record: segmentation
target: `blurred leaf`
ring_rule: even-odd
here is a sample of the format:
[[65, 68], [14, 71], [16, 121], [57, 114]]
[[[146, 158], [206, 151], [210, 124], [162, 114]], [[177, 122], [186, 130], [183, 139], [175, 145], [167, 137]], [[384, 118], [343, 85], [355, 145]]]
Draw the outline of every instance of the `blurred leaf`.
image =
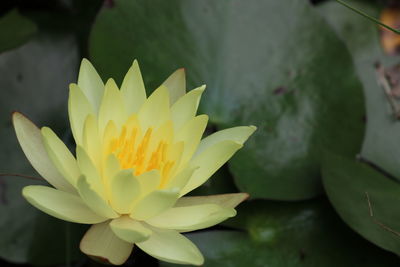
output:
[[[377, 77], [374, 65], [378, 62], [389, 67], [395, 62], [399, 62], [399, 57], [385, 56], [380, 46], [378, 27], [373, 23], [359, 16], [339, 5], [332, 2], [327, 2], [320, 6], [319, 10], [335, 29], [340, 37], [345, 41], [353, 56], [358, 75], [363, 83], [366, 101], [367, 115], [367, 125], [361, 156], [382, 168], [386, 171], [400, 179], [400, 170], [399, 166], [400, 150], [399, 133], [400, 135], [400, 122], [394, 118], [393, 111], [390, 106], [382, 88], [378, 84]], [[348, 3], [374, 16], [378, 16], [380, 7], [370, 2], [363, 1], [347, 0]]]
[[325, 189], [330, 200], [336, 210], [342, 218], [352, 229], [360, 234], [367, 239], [379, 246], [400, 255], [400, 233], [398, 236], [384, 227], [387, 227], [400, 232], [400, 184], [391, 180], [364, 164], [342, 158], [343, 157], [327, 154], [323, 168], [323, 180]]
[[[27, 44], [17, 49], [0, 54], [0, 70], [2, 74], [0, 80], [1, 95], [0, 102], [0, 146], [2, 150], [0, 154], [0, 173], [21, 173], [40, 177], [34, 173], [17, 142], [10, 120], [10, 113], [14, 110], [21, 111], [33, 120], [39, 127], [48, 125], [57, 130], [61, 138], [68, 139], [68, 134], [65, 130], [68, 123], [66, 105], [67, 107], [68, 84], [76, 80], [76, 73], [78, 62], [78, 49], [75, 39], [71, 36], [56, 38], [52, 36], [41, 34]], [[78, 244], [82, 234], [82, 226], [70, 224], [50, 217], [32, 207], [21, 195], [22, 187], [36, 182], [18, 177], [0, 177], [0, 215], [0, 231], [1, 235], [0, 244], [0, 257], [12, 262], [38, 264], [43, 265], [66, 264], [80, 255]]]
[[11, 10], [0, 18], [0, 52], [14, 48], [19, 46], [23, 44], [29, 40], [37, 31], [37, 27], [32, 21], [27, 18], [23, 16], [16, 10]]
[[[230, 225], [243, 228], [248, 232], [226, 231], [209, 231], [194, 233], [188, 235], [199, 247], [205, 256], [205, 267], [223, 266], [232, 267], [250, 266], [255, 267], [272, 267], [291, 266], [323, 267], [384, 266], [398, 266], [398, 258], [385, 252], [363, 240], [347, 228], [337, 217], [325, 199], [319, 199], [313, 202], [291, 203], [284, 203], [261, 201], [249, 202], [244, 205], [240, 206], [237, 217], [232, 220]], [[163, 267], [176, 265], [161, 263]]]
[[364, 126], [362, 121], [363, 109], [361, 86], [355, 75], [351, 60], [346, 48], [331, 29], [307, 2], [302, 0], [277, 1], [273, 0], [257, 0], [250, 5], [245, 1], [214, 1], [176, 0], [170, 1], [116, 0], [113, 6], [104, 6], [97, 19], [90, 37], [90, 57], [104, 78], [113, 77], [120, 81], [134, 58], [138, 58], [147, 84], [154, 89], [173, 70], [182, 66], [187, 68], [189, 89], [204, 83], [208, 85], [202, 104], [202, 110], [208, 113], [212, 121], [220, 128], [253, 124], [259, 128], [245, 146], [230, 162], [230, 169], [240, 190], [247, 192], [254, 198], [267, 198], [283, 200], [295, 200], [313, 197], [321, 192], [320, 173], [320, 148], [326, 147], [345, 155], [353, 156], [359, 151]]

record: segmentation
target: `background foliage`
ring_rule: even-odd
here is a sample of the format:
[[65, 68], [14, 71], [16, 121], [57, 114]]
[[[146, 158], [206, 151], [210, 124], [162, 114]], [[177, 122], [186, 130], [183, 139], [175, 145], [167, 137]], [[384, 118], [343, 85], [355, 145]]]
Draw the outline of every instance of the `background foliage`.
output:
[[[74, 150], [74, 145], [68, 123], [66, 106], [69, 83], [76, 81], [79, 63], [82, 57], [89, 58], [105, 80], [112, 76], [120, 83], [123, 75], [135, 58], [139, 60], [148, 90], [152, 91], [175, 69], [185, 66], [189, 89], [207, 83], [207, 89], [201, 104], [201, 112], [210, 115], [211, 123], [208, 132], [236, 125], [256, 125], [259, 129], [238, 154], [208, 182], [192, 194], [210, 194], [241, 191], [250, 193], [251, 199], [239, 207], [237, 217], [211, 229], [188, 234], [206, 256], [205, 266], [271, 266], [398, 266], [400, 251], [400, 147], [400, 125], [395, 113], [379, 83], [383, 79], [390, 83], [389, 99], [397, 104], [399, 74], [398, 37], [380, 32], [376, 25], [333, 1], [276, 0], [255, 0], [251, 3], [241, 0], [218, 1], [214, 0], [57, 0], [10, 1], [1, 1], [0, 34], [0, 171], [4, 174], [18, 173], [37, 176], [26, 160], [16, 141], [9, 115], [14, 109], [26, 113], [38, 126], [50, 125]], [[20, 194], [22, 186], [38, 182], [9, 175], [0, 176], [0, 257], [9, 264], [94, 266], [98, 264], [80, 254], [78, 244], [86, 226], [66, 223], [43, 214], [27, 204]], [[399, 7], [389, 1], [346, 0], [346, 2], [376, 17], [400, 23]], [[127, 266], [159, 266], [157, 261], [135, 250]], [[165, 267], [174, 265], [161, 263]]]

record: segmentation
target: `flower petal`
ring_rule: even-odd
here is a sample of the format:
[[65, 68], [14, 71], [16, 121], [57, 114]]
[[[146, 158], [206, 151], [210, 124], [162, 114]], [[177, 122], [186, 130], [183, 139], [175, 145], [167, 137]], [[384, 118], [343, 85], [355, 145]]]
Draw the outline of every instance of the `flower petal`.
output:
[[168, 90], [165, 86], [161, 86], [155, 90], [143, 104], [139, 111], [138, 116], [139, 121], [143, 132], [144, 132], [150, 127], [157, 127], [161, 125], [167, 121], [170, 117], [169, 96]]
[[45, 186], [32, 185], [24, 187], [22, 193], [29, 203], [44, 212], [52, 216], [66, 221], [85, 224], [92, 224], [105, 221], [107, 218], [100, 216], [92, 211], [82, 200], [80, 197], [52, 188]]
[[80, 175], [80, 172], [75, 158], [67, 147], [51, 129], [47, 127], [43, 127], [41, 130], [45, 147], [50, 158], [59, 171], [65, 178], [69, 183], [76, 187], [76, 182]]
[[68, 103], [68, 111], [71, 128], [75, 141], [78, 145], [82, 144], [82, 137], [84, 122], [86, 118], [89, 114], [96, 114], [95, 110], [79, 87], [75, 84], [71, 84], [70, 87]]
[[170, 179], [165, 186], [165, 188], [177, 188], [181, 189], [185, 187], [188, 182], [196, 169], [198, 169], [198, 167], [196, 166], [190, 166], [184, 168], [176, 175]]
[[133, 174], [133, 169], [125, 169], [127, 170], [122, 170], [115, 175], [112, 179], [110, 184], [111, 188], [111, 205], [118, 213], [122, 214], [126, 214], [130, 213], [133, 207], [134, 202], [140, 195], [140, 185], [137, 179]]
[[96, 119], [94, 115], [90, 114], [89, 114], [86, 119], [84, 123], [83, 134], [82, 146], [85, 150], [94, 163], [98, 168], [101, 166], [101, 162], [102, 158], [101, 157], [102, 153], [101, 148], [101, 143], [98, 128], [98, 124]]
[[163, 83], [163, 85], [167, 87], [169, 91], [170, 98], [170, 102], [171, 106], [173, 104], [181, 97], [186, 94], [186, 85], [185, 72], [184, 68], [180, 68], [170, 75]]
[[157, 190], [152, 192], [138, 201], [134, 207], [130, 216], [132, 219], [139, 220], [145, 220], [149, 218], [153, 217], [166, 210], [172, 207], [175, 203], [178, 198], [179, 192], [178, 194], [178, 189], [174, 188], [173, 189], [161, 190]]
[[200, 87], [192, 90], [183, 96], [174, 103], [171, 108], [171, 115], [173, 122], [174, 126], [174, 130], [177, 131], [189, 120], [193, 118], [196, 114], [199, 104], [201, 96], [207, 86], [204, 85]]
[[145, 88], [139, 66], [137, 60], [135, 60], [123, 80], [121, 88], [121, 94], [124, 100], [127, 111], [129, 115], [138, 111], [146, 99], [146, 93]]
[[179, 207], [174, 207], [150, 219], [146, 220], [146, 223], [158, 228], [176, 230], [180, 232], [187, 231], [191, 231], [206, 228], [217, 224], [227, 219], [236, 215], [236, 211], [232, 208], [225, 208], [221, 206], [214, 204], [200, 204], [198, 205], [187, 206]]
[[78, 145], [76, 149], [77, 161], [79, 168], [81, 174], [85, 175], [86, 178], [92, 189], [102, 196], [105, 195], [105, 191], [101, 176], [100, 176], [99, 172], [90, 158], [86, 152], [82, 147]]
[[213, 145], [209, 147], [193, 158], [190, 164], [193, 166], [198, 166], [199, 168], [195, 171], [185, 187], [183, 189], [181, 192], [181, 196], [187, 193], [201, 185], [212, 175], [225, 163], [231, 158], [236, 151], [240, 149], [243, 145], [239, 143], [234, 141], [226, 140]]
[[125, 103], [122, 97], [121, 93], [113, 79], [109, 79], [105, 86], [105, 91], [102, 100], [99, 112], [99, 131], [101, 135], [109, 121], [114, 121], [119, 130], [123, 124], [128, 118], [125, 106]]
[[192, 156], [199, 144], [202, 136], [207, 125], [208, 119], [208, 115], [199, 115], [190, 120], [186, 123], [176, 135], [174, 142], [180, 142], [180, 141], [184, 142], [184, 148], [183, 153], [181, 159], [181, 164], [184, 164], [188, 162]]
[[80, 195], [83, 200], [87, 205], [90, 208], [97, 214], [98, 214], [103, 217], [110, 218], [117, 218], [119, 215], [114, 211], [103, 197], [99, 195], [96, 191], [92, 189], [90, 184], [88, 183], [87, 179], [83, 174], [78, 180], [77, 185], [78, 191]]
[[78, 79], [78, 85], [82, 90], [93, 107], [95, 111], [99, 110], [100, 105], [104, 90], [104, 84], [97, 72], [91, 63], [87, 59], [83, 59], [81, 63]]
[[216, 204], [226, 208], [234, 208], [249, 197], [250, 196], [246, 193], [233, 193], [229, 194], [224, 194], [205, 196], [199, 196], [183, 197], [178, 200], [175, 205], [175, 207], [181, 207], [197, 205], [204, 204]]
[[209, 147], [218, 143], [225, 140], [229, 140], [234, 141], [238, 143], [243, 144], [257, 128], [254, 126], [239, 126], [218, 131], [204, 138], [201, 142], [196, 152], [195, 156], [199, 154]]
[[127, 242], [131, 243], [135, 243], [144, 241], [148, 239], [153, 232], [148, 228], [138, 221], [133, 220], [127, 216], [122, 216], [118, 218], [111, 221], [110, 226], [115, 235], [116, 235], [121, 239]]
[[141, 193], [142, 195], [146, 195], [152, 191], [154, 191], [159, 186], [161, 181], [160, 172], [159, 170], [152, 170], [139, 175], [137, 178], [140, 184], [141, 189]]
[[108, 221], [103, 223], [93, 225], [86, 233], [81, 241], [80, 246], [81, 251], [86, 254], [97, 258], [105, 263], [110, 263], [116, 265], [120, 265], [124, 263], [129, 257], [131, 253], [133, 248], [133, 244], [127, 242], [119, 238], [114, 234], [109, 225], [110, 224]]
[[12, 116], [13, 123], [17, 138], [25, 155], [31, 164], [40, 175], [50, 184], [56, 188], [66, 192], [76, 193], [76, 190], [59, 172], [48, 155], [44, 144], [42, 135], [39, 129], [28, 119], [20, 113], [15, 112]]
[[188, 239], [176, 231], [170, 230], [152, 229], [153, 233], [149, 239], [143, 242], [137, 243], [136, 245], [145, 252], [150, 255], [160, 260], [172, 263], [181, 264], [203, 265], [204, 259], [201, 253], [195, 245]]

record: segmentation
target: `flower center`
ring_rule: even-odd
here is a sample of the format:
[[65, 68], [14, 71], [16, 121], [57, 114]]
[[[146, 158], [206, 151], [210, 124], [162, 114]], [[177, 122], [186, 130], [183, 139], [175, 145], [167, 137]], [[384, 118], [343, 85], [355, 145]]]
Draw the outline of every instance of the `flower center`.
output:
[[122, 128], [119, 136], [111, 140], [110, 145], [110, 153], [114, 153], [118, 159], [123, 169], [134, 169], [134, 174], [137, 176], [145, 172], [156, 169], [160, 171], [161, 176], [165, 179], [170, 173], [175, 164], [175, 160], [171, 159], [169, 155], [172, 149], [170, 144], [171, 140], [167, 137], [172, 135], [172, 132], [168, 131], [166, 126], [155, 129], [149, 127], [143, 135], [139, 125], [124, 125]]

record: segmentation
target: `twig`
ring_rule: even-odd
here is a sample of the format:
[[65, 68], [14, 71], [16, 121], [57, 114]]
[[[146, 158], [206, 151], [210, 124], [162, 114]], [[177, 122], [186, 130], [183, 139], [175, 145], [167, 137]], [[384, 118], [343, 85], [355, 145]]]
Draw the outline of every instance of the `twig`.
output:
[[0, 173], [0, 177], [5, 176], [12, 176], [25, 178], [33, 180], [42, 181], [44, 180], [41, 178], [36, 177], [32, 176], [24, 175], [20, 174], [4, 173]]

